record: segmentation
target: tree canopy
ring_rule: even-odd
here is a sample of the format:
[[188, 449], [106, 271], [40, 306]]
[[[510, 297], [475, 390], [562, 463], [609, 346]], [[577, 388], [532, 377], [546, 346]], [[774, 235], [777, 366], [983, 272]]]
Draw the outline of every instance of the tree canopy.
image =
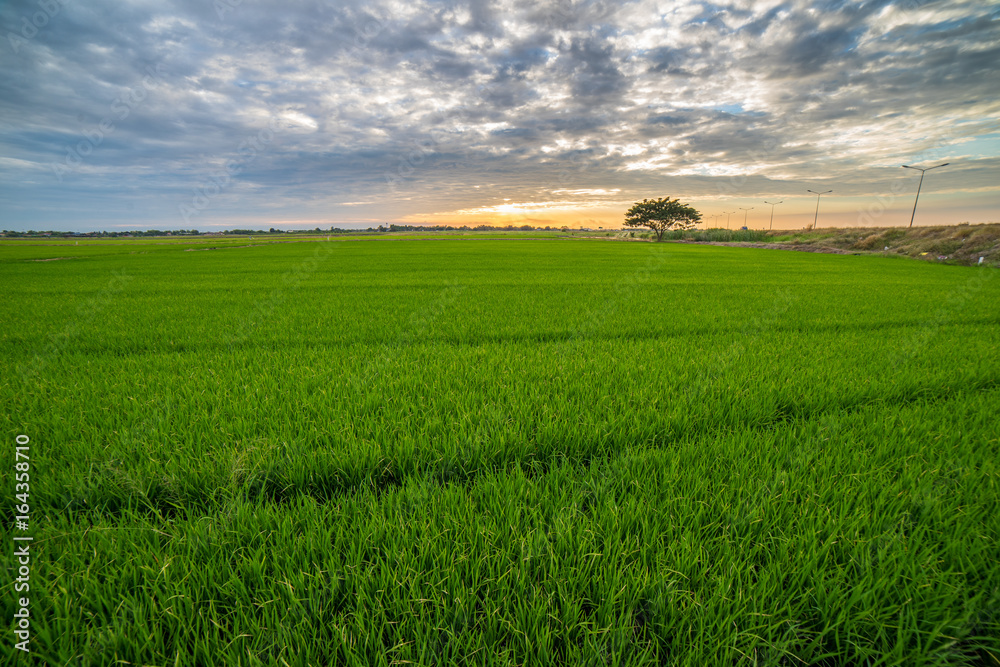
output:
[[664, 232], [671, 229], [689, 229], [701, 221], [701, 214], [692, 207], [681, 203], [678, 199], [665, 198], [646, 199], [636, 203], [626, 212], [625, 227], [646, 227], [657, 233], [657, 241], [661, 241]]

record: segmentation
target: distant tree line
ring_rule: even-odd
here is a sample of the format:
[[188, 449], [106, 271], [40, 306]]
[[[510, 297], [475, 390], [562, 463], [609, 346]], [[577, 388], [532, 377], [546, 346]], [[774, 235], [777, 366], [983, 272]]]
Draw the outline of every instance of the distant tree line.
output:
[[56, 231], [52, 230], [44, 231], [29, 230], [25, 232], [10, 230], [4, 230], [0, 232], [0, 236], [13, 238], [26, 237], [87, 238], [147, 237], [173, 235], [178, 236], [202, 235], [197, 229], [187, 230], [175, 230], [165, 231], [150, 229], [151, 230], [117, 231], [98, 231], [86, 232]]
[[[544, 227], [535, 227], [526, 224], [519, 226], [512, 225], [500, 226], [483, 224], [471, 227], [467, 226], [435, 225], [406, 225], [390, 224], [388, 225], [381, 225], [373, 230], [369, 227], [368, 231], [397, 232], [440, 231], [551, 231], [553, 228], [549, 226]], [[568, 226], [554, 229], [569, 230]]]
[[25, 232], [9, 230], [0, 231], [0, 236], [11, 238], [39, 237], [76, 238], [121, 238], [175, 236], [224, 235], [314, 234], [347, 234], [363, 232], [429, 232], [452, 231], [466, 232], [473, 231], [569, 231], [569, 226], [555, 227], [535, 227], [527, 224], [518, 226], [514, 225], [498, 226], [483, 224], [473, 226], [388, 224], [364, 229], [343, 229], [338, 227], [288, 230], [273, 228], [266, 230], [236, 229], [213, 232], [202, 232], [196, 229], [164, 230], [153, 229], [145, 230], [76, 232], [68, 231], [41, 231], [29, 230]]

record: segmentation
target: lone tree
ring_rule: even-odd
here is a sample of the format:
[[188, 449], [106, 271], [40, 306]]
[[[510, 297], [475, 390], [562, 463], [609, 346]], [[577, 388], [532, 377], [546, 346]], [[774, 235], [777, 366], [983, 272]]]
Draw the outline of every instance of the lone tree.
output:
[[693, 208], [681, 203], [676, 199], [672, 200], [668, 198], [646, 199], [633, 205], [626, 213], [625, 222], [625, 227], [647, 227], [657, 234], [657, 241], [661, 241], [664, 232], [671, 229], [689, 229], [701, 221], [701, 214]]

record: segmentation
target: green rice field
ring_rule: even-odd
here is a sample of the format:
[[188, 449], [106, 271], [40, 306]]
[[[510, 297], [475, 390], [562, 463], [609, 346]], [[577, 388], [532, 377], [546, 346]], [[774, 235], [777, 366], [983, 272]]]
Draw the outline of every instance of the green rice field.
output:
[[[507, 236], [503, 238], [333, 238], [284, 243], [214, 240], [0, 243], [0, 333], [5, 565], [0, 606], [6, 626], [0, 663], [59, 665], [685, 665], [1000, 665], [1000, 273], [996, 268], [945, 266], [900, 259], [677, 244]], [[28, 497], [16, 498], [15, 446], [19, 435], [30, 439]], [[30, 592], [17, 592], [18, 560], [12, 557], [18, 536], [30, 536]], [[19, 598], [30, 598], [30, 655], [15, 647]]]

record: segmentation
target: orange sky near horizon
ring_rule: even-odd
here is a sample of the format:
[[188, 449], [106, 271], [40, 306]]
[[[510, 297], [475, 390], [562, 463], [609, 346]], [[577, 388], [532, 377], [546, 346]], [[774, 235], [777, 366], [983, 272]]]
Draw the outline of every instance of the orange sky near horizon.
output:
[[[497, 226], [522, 225], [578, 228], [583, 227], [617, 229], [623, 226], [624, 212], [635, 202], [622, 200], [614, 205], [565, 202], [511, 202], [492, 207], [484, 207], [427, 215], [404, 216], [399, 222], [406, 224], [469, 226], [488, 224]], [[909, 225], [913, 207], [914, 192], [892, 198], [821, 196], [818, 220], [818, 227], [900, 227]], [[926, 195], [922, 192], [913, 226], [1000, 223], [1000, 211], [990, 205], [995, 196], [991, 193], [973, 194]], [[699, 228], [740, 228], [745, 224], [751, 229], [767, 229], [771, 224], [771, 207], [762, 200], [694, 201], [689, 203], [703, 214]], [[816, 196], [793, 198], [772, 198], [765, 201], [784, 201], [774, 207], [773, 229], [799, 229], [812, 224], [816, 218]]]

